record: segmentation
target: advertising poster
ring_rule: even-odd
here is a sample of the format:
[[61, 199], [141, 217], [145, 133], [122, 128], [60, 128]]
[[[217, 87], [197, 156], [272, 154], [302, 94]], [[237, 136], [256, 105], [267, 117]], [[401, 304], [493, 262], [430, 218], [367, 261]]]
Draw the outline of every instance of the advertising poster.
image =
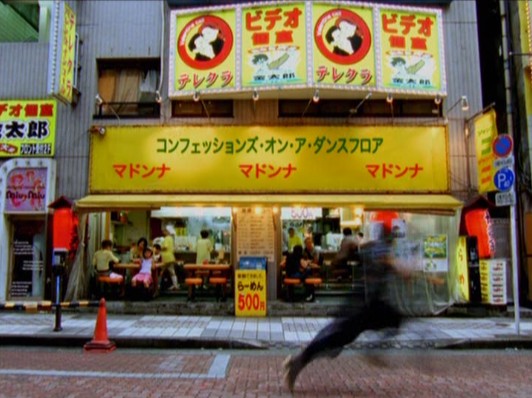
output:
[[296, 129], [273, 126], [182, 126], [115, 127], [107, 126], [104, 139], [96, 133], [91, 136], [90, 189], [92, 193], [133, 192], [308, 192], [309, 181], [313, 181], [320, 192], [448, 192], [449, 182], [447, 155], [447, 136], [445, 127], [400, 126], [354, 126], [346, 127], [303, 126]]
[[225, 9], [211, 12], [205, 11], [188, 14], [182, 14], [172, 13], [171, 55], [172, 61], [170, 78], [172, 84], [170, 88], [171, 94], [189, 93], [235, 88], [236, 45], [235, 41], [236, 9]]
[[313, 83], [337, 85], [356, 88], [376, 86], [376, 67], [374, 49], [373, 8], [362, 7], [340, 6], [328, 4], [312, 3], [313, 36], [314, 40], [313, 53]]
[[423, 267], [425, 272], [448, 272], [449, 268], [448, 250], [447, 235], [440, 235], [427, 236], [423, 240]]
[[0, 157], [53, 157], [55, 149], [56, 105], [56, 100], [0, 100]]
[[493, 141], [498, 134], [496, 122], [496, 111], [492, 109], [487, 112], [479, 116], [474, 119], [475, 141], [476, 153], [478, 172], [478, 189], [479, 193], [485, 193], [496, 190], [494, 179], [495, 169], [493, 163], [495, 156], [493, 152]]
[[251, 316], [266, 316], [267, 309], [266, 296], [266, 272], [262, 270], [235, 270], [235, 315], [244, 317]]
[[45, 257], [44, 221], [38, 220], [19, 220], [15, 229], [13, 238], [12, 255], [12, 268], [9, 292], [10, 299], [25, 298], [41, 296], [44, 285], [44, 255]]
[[288, 4], [264, 5], [257, 7], [242, 7], [242, 88], [251, 87], [306, 84], [307, 78], [306, 13], [305, 4], [301, 2]]
[[5, 194], [5, 206], [4, 211], [12, 213], [15, 212], [25, 213], [30, 212], [37, 212], [42, 213], [46, 211], [46, 192], [47, 172], [47, 168], [18, 168], [11, 170], [7, 178], [7, 186]]
[[435, 11], [417, 11], [404, 9], [386, 8], [379, 8], [380, 54], [382, 75], [381, 80], [383, 89], [404, 89], [422, 91], [439, 91], [443, 89], [442, 78], [444, 64], [440, 50], [440, 14]]

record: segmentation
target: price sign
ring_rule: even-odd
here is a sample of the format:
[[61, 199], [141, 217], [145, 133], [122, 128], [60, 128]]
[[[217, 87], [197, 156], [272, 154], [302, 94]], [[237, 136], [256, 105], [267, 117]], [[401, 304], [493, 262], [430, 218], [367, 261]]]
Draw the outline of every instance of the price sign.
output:
[[235, 270], [235, 316], [266, 316], [266, 311], [267, 307], [266, 303], [266, 272], [263, 270]]

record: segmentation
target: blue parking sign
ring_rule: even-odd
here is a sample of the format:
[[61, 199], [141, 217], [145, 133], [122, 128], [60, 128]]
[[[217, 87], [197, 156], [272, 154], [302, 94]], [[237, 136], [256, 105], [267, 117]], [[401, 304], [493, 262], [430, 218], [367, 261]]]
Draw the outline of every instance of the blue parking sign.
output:
[[496, 188], [500, 191], [507, 191], [512, 188], [515, 180], [515, 175], [513, 170], [509, 168], [502, 168], [497, 171], [494, 177], [494, 183]]

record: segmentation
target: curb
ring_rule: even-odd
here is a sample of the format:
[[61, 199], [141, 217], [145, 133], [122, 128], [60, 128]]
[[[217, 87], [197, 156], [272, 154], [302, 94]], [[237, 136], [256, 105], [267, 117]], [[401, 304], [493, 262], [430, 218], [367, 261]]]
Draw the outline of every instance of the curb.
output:
[[[127, 337], [109, 337], [109, 339], [115, 343], [118, 348], [148, 348], [171, 349], [250, 349], [257, 350], [268, 349], [269, 347], [257, 341], [204, 339], [178, 338], [165, 338]], [[59, 336], [55, 335], [25, 336], [0, 335], [0, 346], [39, 346], [62, 347], [77, 347], [82, 348], [84, 344], [90, 341], [92, 337], [80, 336]]]

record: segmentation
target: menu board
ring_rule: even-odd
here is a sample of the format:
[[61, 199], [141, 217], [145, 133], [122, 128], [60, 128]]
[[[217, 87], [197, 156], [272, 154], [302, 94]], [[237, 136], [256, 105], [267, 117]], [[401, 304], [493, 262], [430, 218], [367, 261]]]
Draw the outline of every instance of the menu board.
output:
[[506, 278], [506, 259], [490, 259], [488, 260], [480, 260], [480, 270], [481, 294], [482, 302], [486, 304], [499, 305], [507, 305]]
[[272, 209], [239, 208], [236, 219], [236, 232], [237, 262], [243, 256], [266, 257], [269, 263], [273, 263], [275, 251], [274, 244], [274, 239], [275, 235], [274, 230]]

